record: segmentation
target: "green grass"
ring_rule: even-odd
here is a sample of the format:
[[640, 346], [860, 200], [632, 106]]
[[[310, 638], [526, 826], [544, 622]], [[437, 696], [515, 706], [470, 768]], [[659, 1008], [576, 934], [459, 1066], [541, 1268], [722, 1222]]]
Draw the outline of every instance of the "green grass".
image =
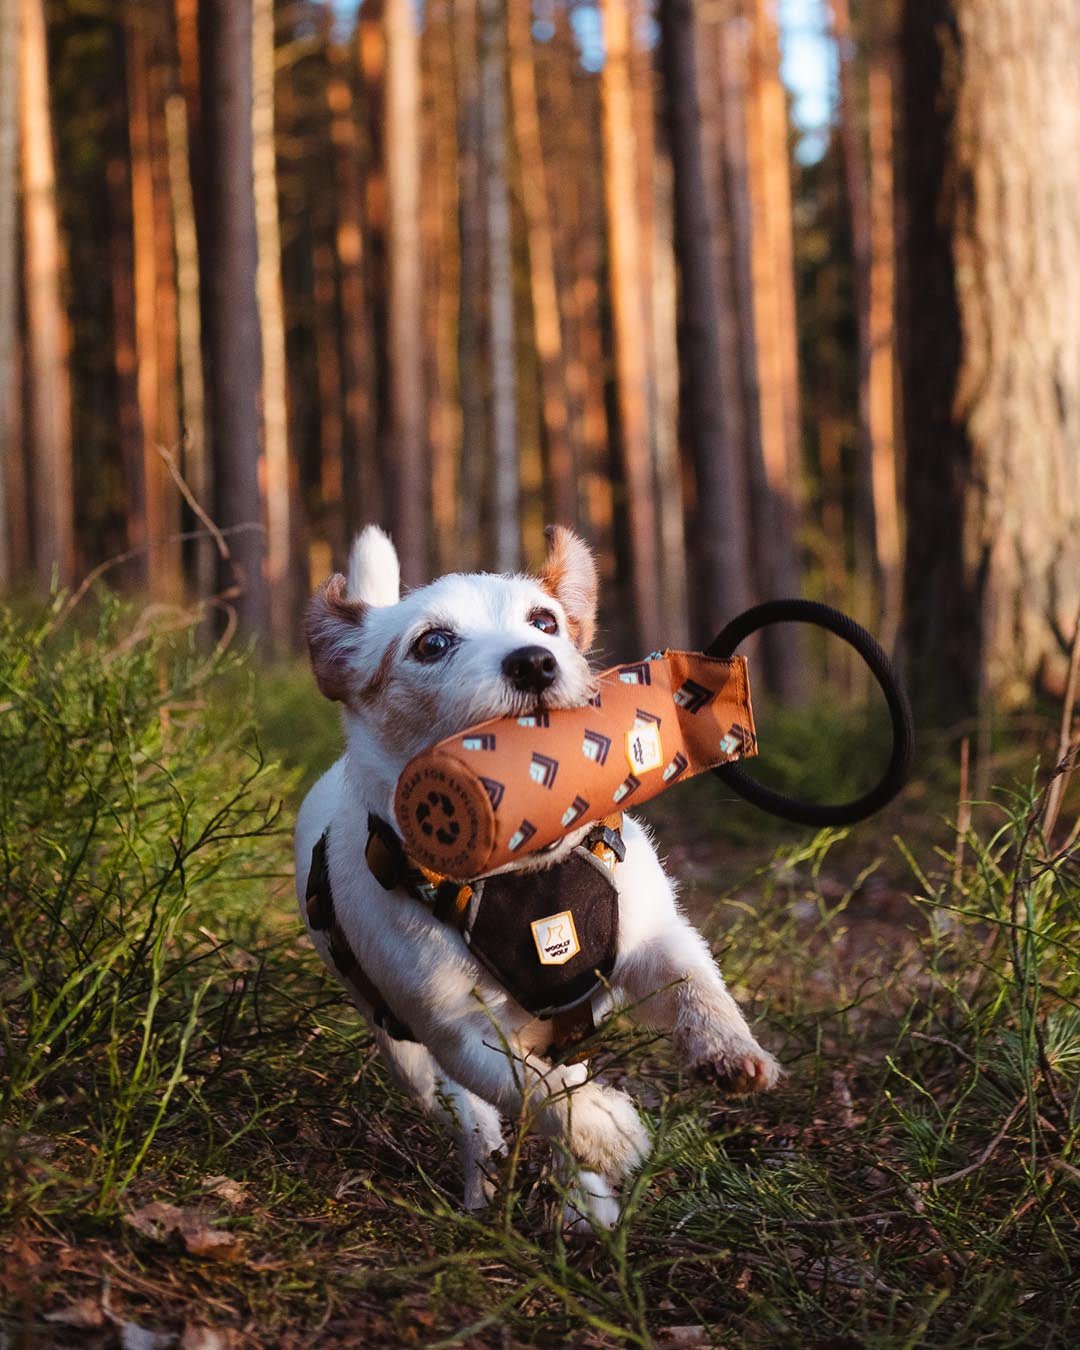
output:
[[[790, 1071], [780, 1090], [762, 1099], [723, 1102], [684, 1078], [663, 1045], [618, 1025], [593, 1064], [638, 1096], [657, 1139], [653, 1158], [631, 1187], [622, 1224], [590, 1250], [565, 1248], [551, 1221], [560, 1203], [543, 1148], [531, 1136], [511, 1151], [492, 1210], [477, 1218], [458, 1212], [456, 1165], [441, 1133], [389, 1087], [368, 1036], [303, 938], [291, 895], [289, 828], [300, 791], [335, 753], [336, 717], [297, 668], [256, 674], [224, 656], [207, 661], [188, 634], [154, 634], [109, 599], [77, 633], [58, 611], [0, 620], [0, 845], [7, 903], [0, 918], [1, 1333], [9, 1344], [81, 1344], [106, 1334], [71, 1322], [128, 1321], [168, 1334], [207, 1324], [238, 1345], [661, 1346], [670, 1327], [704, 1327], [702, 1343], [748, 1346], [1067, 1346], [1079, 1335], [1080, 874], [1070, 852], [1051, 854], [1038, 831], [1040, 779], [994, 794], [969, 836], [957, 885], [940, 760], [888, 817], [839, 836], [777, 832], [731, 805], [708, 780], [665, 796], [651, 814], [732, 985]], [[861, 735], [818, 712], [807, 716], [787, 782], [808, 794], [857, 788]], [[188, 1234], [129, 1221], [156, 1200], [187, 1212]], [[206, 1231], [233, 1236], [215, 1248]]]

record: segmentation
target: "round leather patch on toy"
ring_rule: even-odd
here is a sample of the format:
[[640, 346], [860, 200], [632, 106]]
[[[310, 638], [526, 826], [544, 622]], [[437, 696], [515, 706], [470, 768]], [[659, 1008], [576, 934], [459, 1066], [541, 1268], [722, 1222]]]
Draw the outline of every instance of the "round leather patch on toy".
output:
[[490, 797], [482, 784], [469, 773], [463, 773], [461, 764], [448, 754], [428, 754], [407, 766], [400, 779], [395, 794], [395, 813], [399, 829], [409, 853], [425, 865], [456, 880], [468, 880], [484, 871], [494, 845], [495, 823]]

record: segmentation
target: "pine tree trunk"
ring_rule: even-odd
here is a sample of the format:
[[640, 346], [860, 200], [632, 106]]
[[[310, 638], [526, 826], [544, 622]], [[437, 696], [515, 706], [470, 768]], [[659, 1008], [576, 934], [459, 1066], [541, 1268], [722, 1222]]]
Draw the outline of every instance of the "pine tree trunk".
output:
[[663, 640], [657, 586], [657, 548], [655, 507], [652, 489], [653, 454], [649, 436], [648, 400], [640, 230], [636, 208], [635, 149], [629, 75], [629, 0], [605, 0], [601, 7], [604, 28], [605, 56], [602, 78], [605, 195], [609, 245], [610, 281], [620, 442], [627, 494], [634, 627], [639, 644], [645, 650]]
[[886, 45], [871, 53], [869, 73], [870, 175], [870, 261], [868, 329], [870, 355], [868, 377], [868, 423], [876, 556], [880, 585], [881, 620], [878, 638], [890, 653], [897, 644], [901, 619], [901, 537], [897, 479], [895, 366], [896, 362], [896, 247], [894, 181], [894, 86], [892, 36]]
[[48, 64], [43, 0], [23, 0], [20, 48], [20, 118], [29, 405], [25, 424], [30, 444], [33, 473], [34, 551], [37, 579], [42, 586], [49, 586], [55, 569], [62, 583], [71, 582], [75, 568], [75, 549], [71, 430], [71, 401], [66, 320], [62, 305], [60, 278], [62, 262], [48, 88]]
[[507, 161], [506, 36], [502, 0], [480, 0], [480, 77], [484, 184], [486, 205], [492, 404], [493, 498], [496, 569], [505, 573], [519, 569], [521, 557], [519, 451], [511, 221]]
[[[116, 417], [117, 435], [125, 479], [126, 544], [136, 554], [127, 571], [134, 585], [140, 589], [148, 588], [150, 575], [150, 536], [148, 526], [146, 466], [146, 443], [139, 384], [139, 348], [131, 162], [122, 152], [112, 155], [105, 169], [110, 209], [109, 246], [113, 349], [116, 386]], [[127, 109], [124, 99], [118, 91], [115, 110], [117, 142], [122, 144]], [[118, 42], [124, 42], [123, 34], [118, 34]]]
[[[205, 281], [206, 391], [209, 403], [216, 521], [220, 527], [245, 527], [229, 539], [232, 561], [244, 588], [236, 601], [240, 632], [264, 640], [269, 628], [269, 599], [264, 568], [263, 512], [258, 471], [261, 435], [259, 408], [262, 346], [256, 293], [257, 241], [253, 186], [252, 81], [252, 13], [247, 0], [199, 0], [199, 36], [202, 152], [201, 188], [205, 195], [199, 223], [206, 229], [199, 242]], [[223, 570], [223, 585], [233, 584], [232, 569]]]
[[[143, 15], [133, 15], [126, 24], [124, 36], [126, 63], [127, 114], [130, 163], [134, 341], [133, 350], [138, 407], [138, 434], [144, 514], [137, 534], [149, 546], [141, 571], [154, 598], [176, 600], [180, 593], [179, 542], [166, 543], [178, 533], [177, 496], [157, 446], [171, 450], [175, 442], [175, 425], [166, 428], [161, 417], [162, 385], [170, 379], [161, 362], [162, 317], [160, 310], [157, 192], [152, 137], [152, 119], [157, 110], [152, 106], [150, 92], [151, 39], [143, 27]], [[175, 348], [171, 354], [172, 368], [175, 372]]]
[[[364, 277], [368, 319], [368, 344], [371, 433], [367, 446], [357, 445], [358, 460], [346, 469], [350, 530], [375, 521], [389, 527], [393, 521], [394, 477], [391, 413], [388, 308], [389, 237], [386, 160], [387, 144], [384, 117], [387, 65], [384, 0], [365, 0], [358, 14], [357, 36], [360, 76], [360, 94], [365, 155], [363, 179], [364, 225]], [[355, 516], [352, 509], [352, 484], [357, 495]]]
[[458, 474], [461, 446], [461, 425], [457, 351], [457, 312], [460, 300], [458, 154], [453, 70], [455, 37], [449, 0], [427, 6], [424, 37], [425, 73], [425, 143], [432, 170], [425, 201], [425, 254], [431, 398], [429, 427], [432, 461], [430, 496], [436, 571], [442, 573], [456, 569], [458, 557]]
[[676, 253], [680, 279], [680, 361], [682, 376], [682, 426], [695, 481], [690, 550], [694, 563], [694, 628], [705, 640], [715, 635], [727, 620], [748, 606], [752, 596], [746, 523], [750, 516], [744, 457], [725, 423], [725, 376], [730, 372], [722, 357], [711, 234], [711, 226], [702, 159], [693, 12], [690, 0], [662, 0], [660, 12], [666, 103], [674, 177]]
[[461, 450], [459, 484], [459, 566], [470, 569], [486, 565], [488, 554], [482, 534], [485, 498], [490, 479], [490, 440], [486, 421], [483, 304], [486, 264], [484, 204], [482, 182], [482, 127], [478, 59], [477, 0], [454, 0], [453, 12], [455, 32], [454, 62], [459, 160], [460, 295], [458, 318], [458, 364], [461, 395]]
[[9, 452], [14, 445], [20, 393], [17, 382], [18, 300], [18, 237], [16, 205], [18, 192], [18, 117], [20, 0], [0, 0], [0, 593], [6, 593], [12, 576], [12, 565], [9, 517], [13, 509], [8, 470]]
[[384, 21], [386, 60], [384, 126], [389, 235], [388, 347], [390, 362], [390, 412], [394, 478], [393, 531], [401, 559], [403, 580], [412, 586], [424, 579], [428, 570], [426, 415], [422, 346], [418, 339], [422, 325], [422, 258], [419, 214], [420, 194], [420, 129], [419, 46], [412, 0], [385, 0]]
[[1038, 679], [1060, 681], [1080, 590], [1080, 222], [1080, 14], [1072, 0], [908, 0], [902, 28], [906, 242], [905, 430], [909, 519], [905, 589], [907, 642], [920, 690], [948, 712], [970, 710], [982, 695], [1004, 705], [1026, 700]]
[[550, 159], [558, 152], [563, 170], [551, 179], [555, 259], [564, 307], [565, 366], [572, 439], [578, 455], [577, 516], [596, 554], [604, 588], [614, 587], [616, 572], [613, 543], [613, 494], [605, 387], [607, 375], [603, 349], [601, 287], [602, 258], [600, 245], [605, 230], [602, 180], [595, 173], [601, 155], [599, 82], [595, 74], [581, 70], [577, 44], [566, 9], [559, 7], [553, 15], [555, 33], [550, 43], [534, 49], [542, 108], [541, 135], [547, 132]]
[[252, 7], [253, 133], [253, 182], [258, 256], [256, 282], [262, 349], [262, 403], [265, 513], [267, 530], [265, 568], [269, 590], [270, 630], [274, 643], [284, 650], [293, 644], [295, 607], [291, 583], [291, 505], [294, 492], [289, 446], [284, 308], [281, 274], [281, 254], [275, 138], [275, 45], [273, 0], [254, 0]]
[[354, 85], [356, 75], [347, 45], [331, 41], [328, 48], [329, 69], [327, 90], [334, 171], [336, 219], [335, 241], [341, 324], [340, 361], [344, 403], [340, 473], [344, 480], [345, 523], [349, 532], [383, 516], [383, 497], [378, 474], [375, 426], [370, 314], [365, 277], [366, 261], [364, 175], [367, 148], [362, 137]]
[[[754, 531], [759, 543], [759, 587], [766, 596], [797, 596], [801, 591], [798, 545], [802, 483], [798, 406], [797, 336], [795, 323], [792, 219], [786, 98], [779, 74], [779, 45], [775, 21], [766, 0], [742, 0], [749, 38], [745, 112], [747, 195], [749, 208], [754, 352], [764, 491], [754, 492]], [[776, 694], [793, 703], [805, 696], [805, 666], [800, 629], [794, 627], [765, 634], [766, 669]]]
[[513, 105], [513, 124], [521, 173], [521, 189], [527, 228], [534, 338], [539, 370], [543, 434], [546, 453], [546, 476], [553, 519], [572, 527], [577, 523], [575, 455], [570, 436], [562, 330], [549, 203], [548, 179], [541, 140], [530, 5], [507, 5], [510, 55], [510, 83]]
[[[176, 300], [179, 371], [179, 422], [183, 448], [182, 469], [186, 481], [200, 507], [213, 514], [211, 474], [206, 442], [206, 405], [202, 364], [202, 323], [200, 307], [200, 269], [188, 137], [188, 117], [184, 97], [172, 93], [165, 102], [165, 117], [172, 230], [176, 253]], [[203, 599], [214, 590], [215, 556], [211, 539], [198, 539], [194, 545], [194, 578], [196, 595]]]

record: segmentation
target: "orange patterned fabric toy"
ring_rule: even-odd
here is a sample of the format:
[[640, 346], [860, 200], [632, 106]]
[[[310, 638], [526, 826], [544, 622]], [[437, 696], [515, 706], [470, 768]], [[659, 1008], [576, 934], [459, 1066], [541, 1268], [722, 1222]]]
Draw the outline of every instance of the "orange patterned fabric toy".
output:
[[490, 720], [440, 742], [412, 759], [400, 776], [394, 801], [397, 824], [409, 854], [438, 873], [459, 881], [474, 879], [550, 846], [578, 827], [645, 801], [694, 774], [756, 753], [756, 739], [745, 657], [721, 659], [694, 652], [667, 651], [643, 661], [615, 667], [598, 676], [598, 693], [587, 706]]

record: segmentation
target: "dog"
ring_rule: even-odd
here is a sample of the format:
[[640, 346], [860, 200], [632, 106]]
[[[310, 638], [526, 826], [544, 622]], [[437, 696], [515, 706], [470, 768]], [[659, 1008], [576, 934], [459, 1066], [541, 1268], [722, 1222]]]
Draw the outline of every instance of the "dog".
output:
[[[546, 560], [538, 575], [449, 574], [401, 596], [398, 556], [388, 535], [369, 525], [352, 544], [347, 576], [333, 575], [310, 601], [304, 629], [318, 689], [343, 707], [346, 751], [312, 788], [301, 806], [296, 831], [297, 897], [313, 943], [362, 1012], [375, 1022], [374, 1037], [393, 1078], [429, 1113], [447, 1123], [460, 1147], [465, 1208], [479, 1210], [492, 1198], [491, 1157], [504, 1150], [503, 1119], [528, 1119], [555, 1144], [568, 1191], [563, 1223], [577, 1236], [612, 1227], [618, 1219], [620, 1186], [649, 1153], [649, 1134], [629, 1094], [590, 1077], [586, 1063], [552, 1062], [550, 1022], [521, 1006], [478, 959], [460, 933], [411, 892], [376, 879], [369, 862], [369, 821], [393, 822], [394, 789], [405, 765], [419, 751], [482, 720], [585, 705], [596, 690], [588, 655], [595, 634], [598, 582], [595, 562], [586, 544], [567, 528], [548, 527]], [[613, 872], [619, 923], [613, 970], [592, 1006], [596, 1017], [625, 1006], [640, 1023], [668, 1034], [683, 1063], [732, 1093], [771, 1089], [781, 1072], [774, 1057], [759, 1045], [729, 992], [706, 943], [682, 912], [645, 826], [628, 816], [621, 827], [625, 856]], [[511, 865], [514, 878], [559, 865], [586, 833], [580, 828], [553, 850]], [[321, 887], [333, 910], [321, 912], [311, 897]]]

